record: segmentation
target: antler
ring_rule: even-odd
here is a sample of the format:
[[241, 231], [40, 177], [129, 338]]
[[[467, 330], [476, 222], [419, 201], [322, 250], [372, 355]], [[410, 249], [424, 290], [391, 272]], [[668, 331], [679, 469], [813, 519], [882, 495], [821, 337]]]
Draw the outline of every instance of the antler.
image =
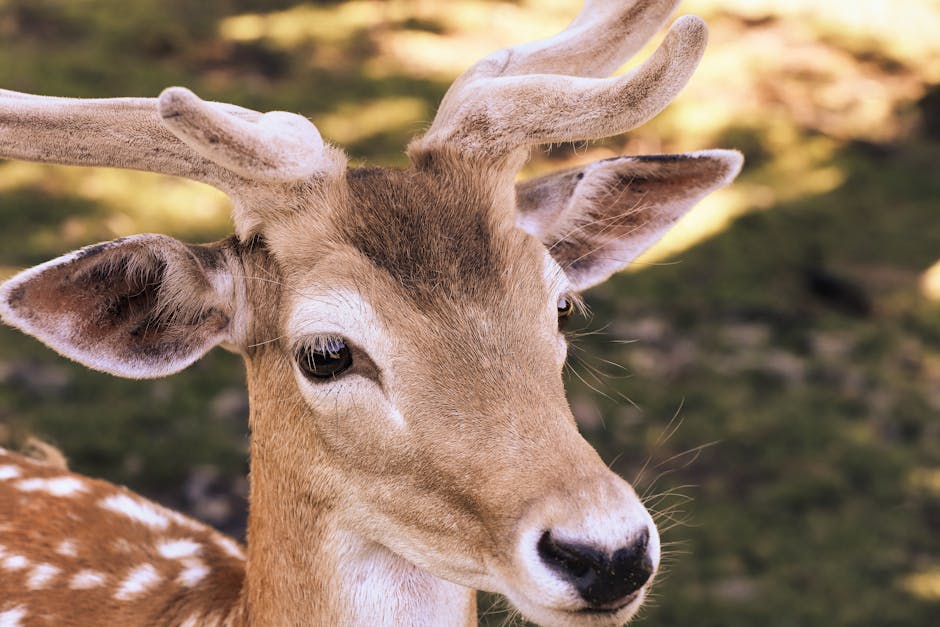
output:
[[[179, 87], [172, 87], [163, 91], [159, 99], [158, 109], [164, 125], [176, 136], [200, 155], [245, 178], [287, 183], [307, 179], [323, 173], [327, 168], [325, 144], [319, 132], [311, 122], [300, 115], [279, 111], [262, 114], [232, 106], [204, 102], [189, 90]], [[252, 115], [248, 118], [232, 114], [232, 108]]]
[[174, 87], [164, 91], [159, 98], [78, 99], [36, 96], [0, 89], [0, 157], [73, 165], [121, 167], [181, 176], [213, 185], [233, 195], [249, 180], [280, 184], [294, 182], [324, 174], [336, 161], [313, 124], [299, 115], [282, 112], [261, 113], [232, 105], [203, 101], [184, 88]]
[[569, 27], [555, 37], [501, 50], [481, 60], [451, 86], [428, 133], [414, 144], [418, 150], [451, 145], [464, 152], [499, 158], [527, 145], [598, 138], [634, 129], [660, 112], [687, 83], [702, 56], [707, 40], [707, 30], [701, 19], [689, 15], [678, 19], [655, 54], [634, 72], [617, 78], [603, 78], [636, 52], [669, 17], [679, 0], [620, 2], [616, 0], [589, 0]]

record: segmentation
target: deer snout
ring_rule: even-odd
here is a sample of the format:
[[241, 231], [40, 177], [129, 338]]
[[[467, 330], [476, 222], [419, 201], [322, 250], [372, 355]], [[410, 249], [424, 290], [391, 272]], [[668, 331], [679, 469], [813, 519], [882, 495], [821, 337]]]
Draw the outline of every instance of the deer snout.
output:
[[649, 581], [655, 569], [649, 546], [650, 533], [648, 529], [643, 529], [627, 544], [610, 552], [604, 548], [560, 539], [550, 531], [544, 531], [537, 544], [538, 555], [547, 566], [574, 587], [591, 610], [617, 610], [631, 601], [633, 596]]
[[557, 489], [554, 493], [532, 504], [522, 521], [517, 552], [522, 585], [520, 592], [549, 612], [544, 620], [550, 623], [569, 623], [583, 614], [586, 621], [588, 616], [609, 615], [610, 624], [622, 624], [638, 609], [658, 568], [660, 556], [660, 538], [652, 519], [631, 487], [612, 473], [590, 480], [581, 480]]

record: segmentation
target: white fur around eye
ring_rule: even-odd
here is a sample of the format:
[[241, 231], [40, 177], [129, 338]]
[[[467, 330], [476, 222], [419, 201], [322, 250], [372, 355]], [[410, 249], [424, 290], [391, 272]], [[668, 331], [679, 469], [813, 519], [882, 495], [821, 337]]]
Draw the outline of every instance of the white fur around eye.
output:
[[[357, 292], [344, 289], [328, 289], [321, 292], [306, 292], [295, 303], [287, 325], [287, 335], [295, 346], [310, 345], [311, 341], [326, 348], [338, 338], [343, 338], [364, 350], [379, 367], [389, 362], [393, 354], [391, 338], [385, 333], [386, 325], [379, 318], [369, 303]], [[315, 410], [321, 406], [327, 411], [348, 410], [355, 407], [368, 410], [371, 415], [388, 417], [389, 421], [400, 427], [406, 426], [404, 418], [389, 390], [383, 388], [376, 381], [352, 372], [340, 374], [334, 379], [311, 381], [302, 374], [298, 365], [294, 362], [294, 371], [298, 386], [307, 403]]]
[[[563, 297], [572, 298], [566, 295], [570, 293], [571, 287], [567, 276], [561, 267], [546, 249], [543, 260], [543, 278], [546, 284], [549, 297], [546, 306], [550, 316], [550, 324], [557, 328], [557, 320], [558, 302]], [[565, 363], [567, 356], [568, 343], [563, 333], [555, 331], [555, 346], [556, 358], [559, 364]]]
[[344, 413], [356, 408], [357, 414], [372, 416], [386, 416], [391, 423], [400, 428], [406, 427], [404, 416], [375, 381], [357, 374], [341, 375], [334, 380], [309, 381], [295, 365], [295, 377], [302, 396], [314, 411], [321, 409], [333, 413]]
[[557, 299], [571, 290], [571, 285], [565, 272], [562, 268], [546, 249], [544, 253], [543, 262], [543, 278], [548, 289], [548, 293], [554, 297], [551, 302], [555, 302]]
[[304, 338], [317, 337], [325, 338], [334, 337], [346, 338], [369, 353], [375, 361], [393, 353], [392, 341], [385, 331], [386, 326], [368, 302], [357, 292], [347, 289], [333, 288], [320, 291], [305, 290], [302, 296], [297, 297], [287, 324], [286, 335], [295, 345]]

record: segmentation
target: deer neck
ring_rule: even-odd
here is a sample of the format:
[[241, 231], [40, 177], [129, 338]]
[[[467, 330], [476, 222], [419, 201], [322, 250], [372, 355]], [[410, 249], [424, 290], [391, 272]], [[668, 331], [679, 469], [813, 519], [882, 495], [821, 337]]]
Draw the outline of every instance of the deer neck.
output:
[[[285, 388], [271, 384], [270, 376], [260, 373], [277, 369], [258, 368], [254, 377], [249, 366], [252, 439], [246, 577], [239, 612], [249, 625], [294, 625], [317, 624], [358, 625], [476, 625], [475, 591], [436, 577], [350, 529], [343, 523], [336, 506], [337, 501], [326, 468], [308, 462], [301, 467], [285, 456], [296, 444], [297, 432], [284, 422], [286, 416], [298, 416], [298, 399], [272, 398], [268, 390]], [[316, 450], [307, 451], [308, 460], [317, 458]]]

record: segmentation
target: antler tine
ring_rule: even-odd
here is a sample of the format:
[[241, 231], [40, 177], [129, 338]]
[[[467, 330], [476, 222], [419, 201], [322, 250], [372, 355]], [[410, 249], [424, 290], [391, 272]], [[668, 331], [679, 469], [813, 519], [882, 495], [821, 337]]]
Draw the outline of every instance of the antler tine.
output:
[[172, 87], [163, 91], [159, 98], [158, 110], [163, 122], [170, 131], [197, 153], [246, 178], [288, 183], [308, 179], [331, 171], [342, 170], [346, 163], [338, 152], [327, 147], [315, 126], [301, 115], [278, 111], [263, 114], [252, 120], [246, 120], [229, 114], [215, 103], [206, 103], [186, 88]]
[[682, 0], [635, 0], [631, 2], [604, 0], [587, 0], [580, 13], [566, 29], [555, 36], [501, 50], [480, 61], [464, 75], [470, 78], [508, 76], [545, 73], [597, 77], [607, 77], [638, 51], [664, 24]]
[[[413, 144], [418, 151], [448, 145], [462, 152], [498, 159], [528, 145], [600, 138], [631, 130], [658, 114], [685, 86], [700, 61], [707, 42], [707, 28], [700, 18], [688, 15], [677, 20], [656, 52], [639, 69], [622, 77], [600, 78], [624, 61], [622, 55], [636, 51], [677, 4], [676, 0], [636, 2], [618, 8], [609, 0], [590, 0], [569, 28], [556, 37], [500, 51], [478, 63], [450, 88], [428, 133]], [[639, 24], [629, 26], [626, 20], [636, 18]], [[613, 22], [613, 27], [604, 27], [605, 21]]]
[[[179, 176], [211, 184], [224, 189], [233, 177], [221, 167], [195, 154], [164, 127], [156, 113], [157, 101], [152, 98], [81, 99], [38, 96], [0, 89], [0, 157], [69, 165], [118, 167], [150, 171]], [[230, 107], [231, 113], [248, 117], [261, 115], [247, 110]]]

